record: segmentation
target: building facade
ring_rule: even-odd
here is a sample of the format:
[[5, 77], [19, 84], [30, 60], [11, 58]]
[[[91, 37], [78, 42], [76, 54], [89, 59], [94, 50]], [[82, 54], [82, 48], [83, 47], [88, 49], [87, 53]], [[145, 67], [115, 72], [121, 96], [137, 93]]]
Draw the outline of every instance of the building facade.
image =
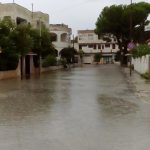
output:
[[41, 12], [40, 11], [36, 12], [33, 12], [15, 3], [3, 3], [5, 4], [0, 3], [0, 19], [3, 19], [4, 17], [8, 17], [12, 19], [16, 24], [19, 24], [23, 22], [31, 24], [33, 27], [38, 28], [41, 26], [39, 25], [45, 25], [48, 29], [49, 25], [49, 15]]
[[84, 52], [83, 63], [87, 63], [90, 64], [94, 62], [94, 56], [96, 53], [100, 53], [102, 56], [101, 63], [111, 63], [113, 61], [117, 51], [119, 50], [117, 43], [117, 41], [115, 37], [111, 34], [106, 34], [102, 36], [97, 36], [99, 35], [95, 34], [94, 30], [79, 30], [78, 33], [78, 49], [83, 51]]
[[63, 48], [70, 47], [71, 45], [71, 39], [72, 29], [67, 26], [69, 25], [61, 24], [50, 24], [49, 28], [50, 30], [51, 35], [53, 40], [53, 45], [54, 43], [55, 48], [58, 52], [58, 55], [59, 53]]

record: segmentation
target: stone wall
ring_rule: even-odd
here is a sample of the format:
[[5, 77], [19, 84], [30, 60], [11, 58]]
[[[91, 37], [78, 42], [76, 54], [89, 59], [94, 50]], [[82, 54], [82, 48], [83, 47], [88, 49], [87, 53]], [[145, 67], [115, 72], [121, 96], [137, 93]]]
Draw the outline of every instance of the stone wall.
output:
[[63, 69], [63, 66], [52, 66], [44, 68], [42, 66], [41, 70], [41, 73], [52, 71]]
[[4, 79], [15, 78], [20, 77], [20, 63], [18, 63], [18, 66], [16, 70], [2, 71], [0, 71], [0, 80]]

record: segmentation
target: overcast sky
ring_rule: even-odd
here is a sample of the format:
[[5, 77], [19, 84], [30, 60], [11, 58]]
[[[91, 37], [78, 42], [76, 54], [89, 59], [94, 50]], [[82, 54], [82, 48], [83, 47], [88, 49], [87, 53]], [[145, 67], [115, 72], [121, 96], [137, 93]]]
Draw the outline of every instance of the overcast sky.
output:
[[[94, 29], [95, 27], [95, 23], [100, 13], [105, 6], [109, 6], [113, 4], [130, 4], [130, 2], [131, 0], [74, 0], [76, 1], [70, 0], [14, 0], [15, 2], [16, 3], [21, 5], [29, 9], [30, 11], [32, 8], [31, 2], [32, 3], [34, 4], [34, 11], [41, 11], [45, 13], [49, 14], [50, 18], [50, 23], [53, 24], [58, 24], [63, 23], [68, 25], [73, 29], [73, 33], [76, 34], [77, 30], [84, 29]], [[5, 3], [11, 3], [14, 1], [12, 0], [0, 0], [0, 2]], [[132, 0], [134, 2], [139, 2], [142, 0]], [[150, 0], [144, 0], [142, 1], [149, 2], [150, 2]]]

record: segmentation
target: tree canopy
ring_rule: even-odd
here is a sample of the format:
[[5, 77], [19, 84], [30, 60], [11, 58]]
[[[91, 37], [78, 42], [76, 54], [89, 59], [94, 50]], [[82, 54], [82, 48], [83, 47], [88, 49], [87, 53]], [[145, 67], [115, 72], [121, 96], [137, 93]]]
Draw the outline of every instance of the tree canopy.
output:
[[0, 70], [11, 70], [16, 69], [16, 68], [18, 64], [18, 60], [19, 58], [16, 52], [16, 46], [13, 39], [13, 33], [16, 27], [14, 22], [12, 22], [10, 18], [6, 18], [6, 16], [4, 19], [0, 21]]
[[30, 33], [30, 29], [31, 29], [30, 25], [24, 24], [25, 23], [18, 25], [14, 31], [13, 39], [15, 43], [17, 52], [22, 56], [26, 55], [30, 50], [31, 52], [32, 44], [33, 42], [31, 37], [29, 33]]
[[66, 47], [68, 48], [63, 48], [60, 52], [61, 57], [66, 59], [67, 61], [67, 63], [73, 63], [74, 61], [74, 55], [78, 53], [77, 52], [73, 47]]
[[[44, 27], [42, 25], [41, 30], [41, 34], [39, 29], [36, 29], [32, 28], [32, 26], [26, 23], [22, 23], [18, 25], [14, 24], [16, 23], [12, 21], [10, 17], [5, 17], [1, 20], [0, 21], [0, 70], [6, 70], [15, 69], [18, 63], [18, 60], [19, 56], [23, 56], [24, 57], [27, 53], [32, 51], [33, 52], [37, 54], [38, 54], [38, 56], [42, 55], [43, 58], [45, 58], [50, 54], [54, 56], [54, 57], [57, 55], [53, 45], [52, 44], [52, 43], [49, 31]], [[14, 66], [13, 64], [14, 62]]]
[[144, 27], [148, 22], [147, 18], [150, 12], [150, 4], [145, 2], [142, 2], [138, 3], [134, 3], [130, 5], [113, 5], [109, 7], [105, 7], [100, 14], [98, 18], [96, 23], [96, 27], [95, 32], [100, 35], [106, 33], [112, 33], [117, 39], [119, 45], [120, 51], [122, 51], [124, 55], [127, 53], [127, 45], [131, 38], [130, 36], [132, 36], [132, 39], [136, 40], [138, 42], [143, 42], [144, 39], [143, 38]]
[[37, 53], [37, 54], [42, 56], [43, 57], [48, 57], [46, 56], [50, 54], [52, 55], [56, 55], [55, 49], [52, 43], [51, 36], [48, 30], [48, 28], [47, 30], [44, 26], [43, 28], [42, 26], [41, 33], [40, 32], [38, 29], [31, 29], [30, 33], [30, 37], [31, 36], [33, 40], [33, 44], [32, 48], [33, 52]]

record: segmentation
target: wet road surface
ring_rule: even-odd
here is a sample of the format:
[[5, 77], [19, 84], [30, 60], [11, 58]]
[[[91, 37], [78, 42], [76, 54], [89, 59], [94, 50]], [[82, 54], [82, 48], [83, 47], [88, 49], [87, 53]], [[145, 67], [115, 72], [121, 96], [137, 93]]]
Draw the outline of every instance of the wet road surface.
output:
[[34, 79], [21, 81], [16, 79], [0, 81], [0, 150], [148, 150], [150, 147], [150, 105], [144, 103], [137, 95], [134, 85], [129, 83], [119, 67], [114, 65], [105, 65], [101, 66], [97, 65], [95, 66], [84, 66], [86, 67], [72, 69], [68, 71], [59, 71], [48, 74], [43, 74], [40, 79]]

